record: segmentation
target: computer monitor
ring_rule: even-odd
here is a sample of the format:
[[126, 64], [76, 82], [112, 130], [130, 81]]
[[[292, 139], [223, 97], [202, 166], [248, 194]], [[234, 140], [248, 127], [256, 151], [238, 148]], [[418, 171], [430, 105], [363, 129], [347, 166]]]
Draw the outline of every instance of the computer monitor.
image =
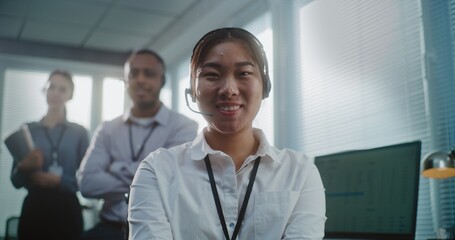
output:
[[415, 240], [415, 232], [417, 209], [418, 190], [420, 167], [421, 141], [393, 145], [370, 149], [355, 150], [315, 157], [315, 163], [319, 170], [325, 188], [326, 200], [326, 213], [327, 219], [325, 227], [325, 238], [330, 239], [392, 239]]

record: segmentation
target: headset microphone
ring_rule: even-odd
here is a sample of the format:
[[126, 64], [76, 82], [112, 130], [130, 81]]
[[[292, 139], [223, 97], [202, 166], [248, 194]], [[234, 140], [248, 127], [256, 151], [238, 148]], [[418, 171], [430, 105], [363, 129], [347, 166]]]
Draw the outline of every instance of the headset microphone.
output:
[[202, 112], [194, 110], [191, 108], [188, 100], [187, 95], [191, 94], [192, 90], [188, 88], [186, 89], [185, 90], [185, 98], [187, 106], [192, 112], [208, 116], [213, 116], [213, 114], [211, 113]]

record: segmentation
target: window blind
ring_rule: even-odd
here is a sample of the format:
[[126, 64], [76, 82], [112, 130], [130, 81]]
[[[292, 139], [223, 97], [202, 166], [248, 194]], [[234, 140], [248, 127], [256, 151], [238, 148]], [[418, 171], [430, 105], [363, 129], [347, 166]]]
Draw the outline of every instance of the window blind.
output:
[[[425, 78], [421, 9], [420, 1], [414, 0], [399, 1], [391, 0], [374, 1], [352, 0], [339, 1], [335, 0], [320, 0], [316, 1], [303, 1], [299, 13], [299, 45], [300, 59], [298, 64], [300, 81], [296, 85], [300, 92], [299, 107], [296, 112], [302, 123], [296, 128], [294, 137], [300, 144], [300, 149], [312, 157], [342, 151], [369, 148], [416, 140], [421, 140], [423, 144], [423, 154], [429, 150], [431, 139], [431, 128], [429, 124]], [[416, 239], [425, 239], [434, 237], [431, 214], [429, 187], [428, 179], [420, 178]]]
[[[257, 37], [263, 46], [268, 62], [269, 69], [268, 69], [271, 82], [273, 83], [273, 50], [273, 32], [271, 26], [271, 12], [266, 13], [261, 15], [243, 27], [249, 31]], [[270, 93], [268, 98], [264, 99], [261, 104], [261, 107], [258, 113], [253, 122], [253, 127], [262, 129], [267, 139], [271, 145], [274, 145], [274, 120], [273, 116], [274, 110], [274, 97], [273, 84], [272, 85], [272, 89]]]

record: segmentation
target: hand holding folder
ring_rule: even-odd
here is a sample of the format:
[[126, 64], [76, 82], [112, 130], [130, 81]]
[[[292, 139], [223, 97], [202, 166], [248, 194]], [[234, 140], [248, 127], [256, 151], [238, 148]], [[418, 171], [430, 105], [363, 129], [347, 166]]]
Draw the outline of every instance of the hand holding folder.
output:
[[44, 160], [43, 161], [43, 156], [41, 152], [41, 151], [35, 149], [25, 156], [25, 158], [18, 163], [18, 166], [21, 170], [28, 171], [38, 170], [42, 168]]
[[33, 140], [27, 124], [24, 124], [21, 128], [22, 131], [27, 145], [30, 151], [33, 151], [35, 148]]
[[30, 132], [27, 124], [24, 124], [19, 131], [15, 132], [5, 139], [5, 144], [16, 162], [16, 166], [21, 170], [28, 171], [40, 169], [43, 165], [44, 162], [42, 152], [39, 150], [35, 149], [34, 143]]

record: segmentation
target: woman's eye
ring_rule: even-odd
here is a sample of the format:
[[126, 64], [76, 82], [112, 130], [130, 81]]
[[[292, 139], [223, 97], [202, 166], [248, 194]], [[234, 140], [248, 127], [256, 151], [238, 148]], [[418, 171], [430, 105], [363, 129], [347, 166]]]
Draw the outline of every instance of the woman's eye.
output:
[[239, 73], [239, 76], [242, 77], [246, 77], [252, 74], [251, 72], [247, 71], [243, 71]]
[[211, 79], [215, 79], [219, 77], [219, 74], [218, 74], [214, 72], [207, 72], [202, 74], [201, 74], [204, 78]]

